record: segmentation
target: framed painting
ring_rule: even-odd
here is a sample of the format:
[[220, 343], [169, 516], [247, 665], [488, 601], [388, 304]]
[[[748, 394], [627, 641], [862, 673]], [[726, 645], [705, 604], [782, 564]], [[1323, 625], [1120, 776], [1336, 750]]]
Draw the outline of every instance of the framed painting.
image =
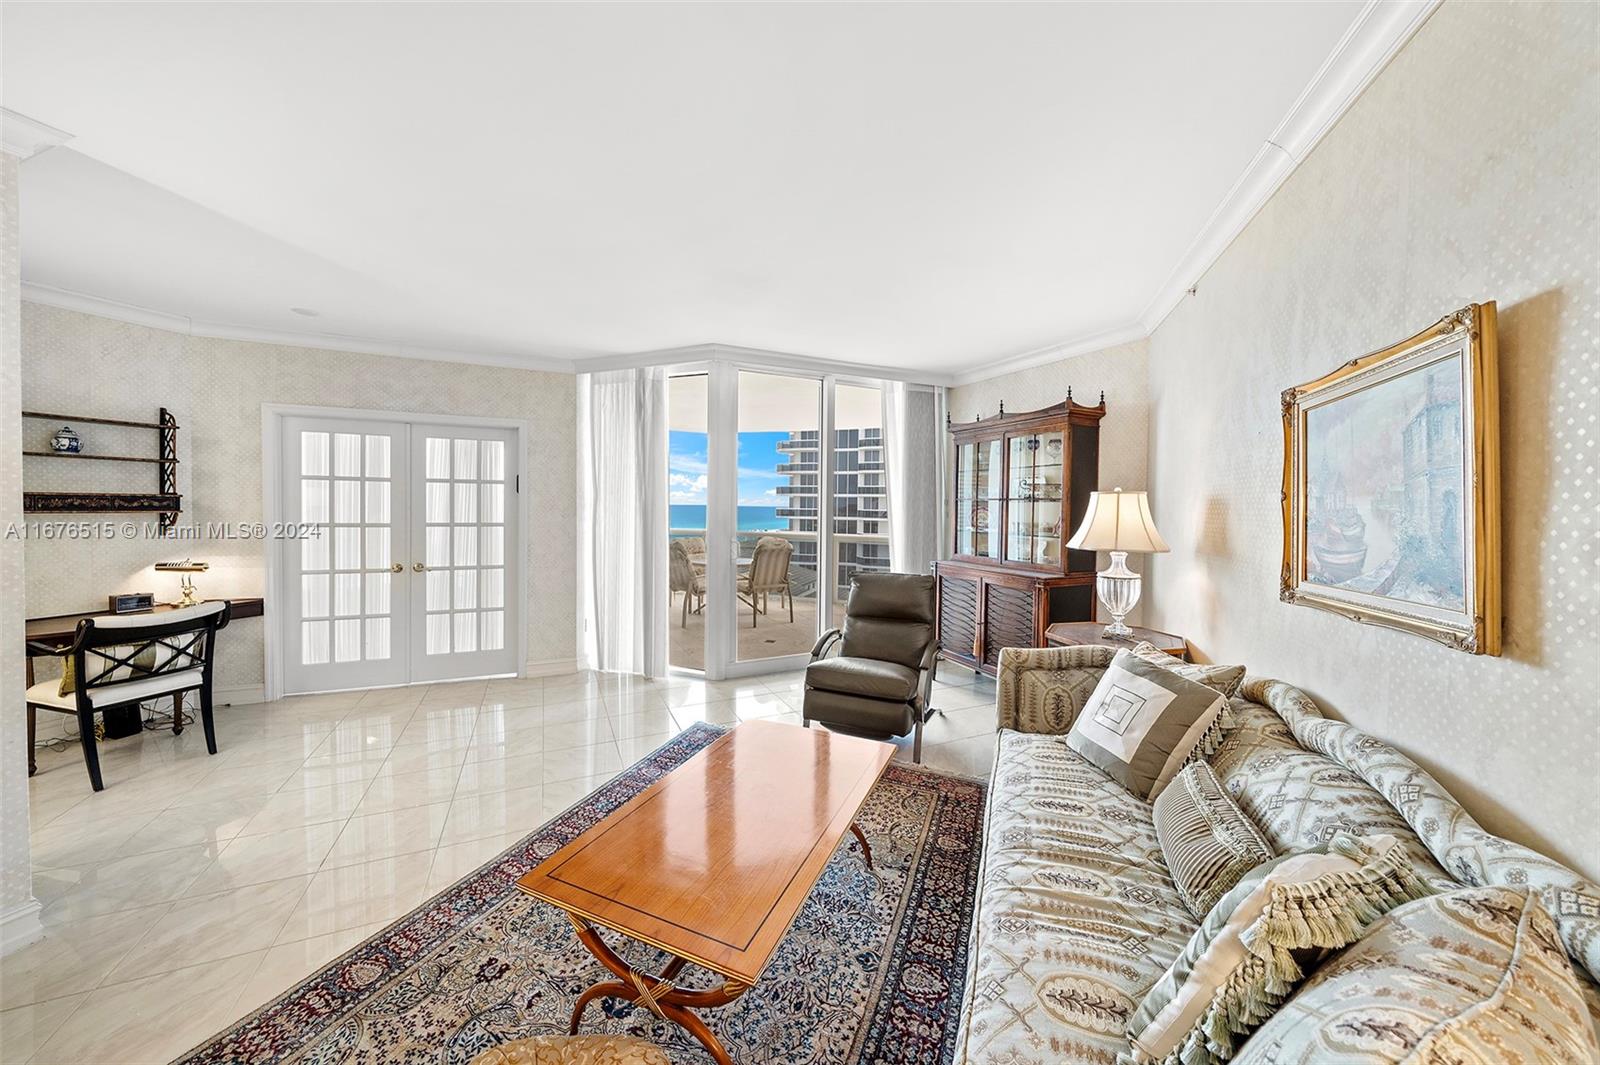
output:
[[1353, 360], [1322, 377], [1281, 394], [1285, 445], [1282, 494], [1284, 541], [1280, 599], [1332, 611], [1357, 621], [1409, 631], [1473, 654], [1499, 655], [1501, 631], [1496, 307], [1492, 302], [1465, 307], [1400, 343]]

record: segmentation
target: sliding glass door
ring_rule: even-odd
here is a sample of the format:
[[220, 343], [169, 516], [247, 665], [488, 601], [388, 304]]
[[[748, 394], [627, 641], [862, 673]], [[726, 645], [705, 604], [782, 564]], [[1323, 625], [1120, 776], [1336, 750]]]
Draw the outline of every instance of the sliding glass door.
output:
[[735, 662], [751, 662], [809, 653], [818, 633], [819, 524], [821, 520], [822, 380], [740, 369], [737, 381], [737, 501], [734, 566], [730, 573], [736, 613]]
[[669, 661], [673, 667], [701, 670], [713, 678], [803, 667], [819, 633], [842, 622], [843, 601], [855, 572], [889, 569], [881, 394], [877, 384], [719, 364], [682, 368], [669, 383], [669, 441], [670, 555]]
[[706, 587], [709, 480], [708, 392], [710, 377], [705, 371], [672, 375], [668, 383], [669, 612], [668, 623], [668, 660], [670, 667], [700, 671], [706, 669]]

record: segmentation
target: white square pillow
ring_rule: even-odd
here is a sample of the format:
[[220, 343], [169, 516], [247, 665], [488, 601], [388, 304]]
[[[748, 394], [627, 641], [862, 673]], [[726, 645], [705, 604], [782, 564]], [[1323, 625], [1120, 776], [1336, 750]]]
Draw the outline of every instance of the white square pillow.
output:
[[1147, 661], [1128, 650], [1119, 650], [1066, 736], [1068, 746], [1142, 799], [1154, 799], [1218, 722], [1227, 699], [1219, 692]]

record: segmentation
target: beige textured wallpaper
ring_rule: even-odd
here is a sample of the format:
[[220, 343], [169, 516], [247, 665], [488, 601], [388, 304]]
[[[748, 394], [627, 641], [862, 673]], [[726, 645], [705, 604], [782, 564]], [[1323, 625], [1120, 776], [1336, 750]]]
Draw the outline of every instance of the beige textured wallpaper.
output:
[[[1492, 830], [1540, 848], [1600, 878], [1600, 649], [1600, 574], [1597, 570], [1600, 412], [1600, 166], [1599, 6], [1589, 4], [1453, 3], [1444, 4], [1153, 336], [1149, 350], [1151, 491], [1173, 552], [1153, 562], [1152, 621], [1190, 636], [1204, 654], [1297, 683], [1330, 712], [1395, 743], [1431, 770]], [[1503, 427], [1505, 648], [1503, 658], [1471, 657], [1410, 636], [1279, 602], [1281, 434], [1278, 394], [1353, 357], [1406, 337], [1455, 308], [1486, 299], [1499, 304]]]
[[[1002, 401], [1009, 412], [1018, 413], [1062, 402], [1070, 386], [1075, 401], [1090, 404], [1098, 402], [1101, 390], [1106, 394], [1107, 413], [1101, 424], [1100, 485], [1107, 489], [1118, 486], [1131, 490], [1146, 488], [1148, 400], [1148, 342], [1143, 340], [1054, 362], [950, 389], [947, 402], [952, 420], [959, 423], [996, 415]], [[1143, 600], [1129, 617], [1131, 623], [1142, 624], [1149, 604]], [[1160, 500], [1153, 496], [1151, 500], [1158, 527], [1162, 527]], [[1144, 572], [1146, 560], [1132, 556], [1130, 565]], [[944, 545], [952, 542], [947, 529]], [[1152, 590], [1146, 581], [1146, 600]]]
[[[165, 405], [179, 422], [179, 489], [185, 497], [184, 522], [258, 522], [263, 518], [261, 431], [264, 402], [514, 418], [532, 423], [523, 476], [523, 494], [532, 493], [528, 557], [529, 593], [525, 621], [530, 669], [549, 662], [570, 663], [575, 655], [575, 377], [568, 375], [194, 337], [25, 302], [22, 317], [22, 395], [25, 408], [152, 420]], [[92, 543], [31, 539], [27, 546], [27, 612], [31, 616], [102, 606], [109, 592], [146, 589], [166, 598], [175, 594], [176, 577], [149, 569], [156, 560], [187, 555], [208, 560], [213, 569], [197, 577], [203, 595], [214, 596], [263, 594], [265, 545], [259, 540], [214, 540], [171, 544], [117, 539]], [[247, 619], [233, 624], [219, 643], [218, 688], [240, 690], [258, 687], [264, 680], [263, 620]], [[44, 458], [26, 460], [25, 477], [30, 486], [114, 490], [105, 477], [147, 477], [153, 491], [156, 470], [97, 463], [68, 464]], [[153, 434], [81, 425], [74, 428], [103, 447], [153, 448]], [[56, 426], [31, 419], [25, 426], [28, 448], [44, 447]], [[93, 515], [29, 515], [54, 519], [77, 519]]]
[[[24, 677], [23, 669], [24, 569], [25, 546], [22, 541], [0, 535], [0, 850], [0, 920], [32, 902], [28, 788], [26, 772], [26, 731], [22, 728]], [[0, 150], [0, 531], [21, 519], [20, 348], [20, 271], [17, 210], [19, 164], [17, 158]]]

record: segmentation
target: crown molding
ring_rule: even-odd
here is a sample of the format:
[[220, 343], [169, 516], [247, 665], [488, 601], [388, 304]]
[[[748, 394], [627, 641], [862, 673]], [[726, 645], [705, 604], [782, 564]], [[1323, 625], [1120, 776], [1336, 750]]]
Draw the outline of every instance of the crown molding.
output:
[[982, 368], [957, 372], [951, 376], [951, 384], [959, 386], [973, 383], [1145, 339], [1150, 335], [1138, 322], [1109, 329], [996, 360], [985, 364]]
[[891, 380], [926, 386], [944, 386], [954, 383], [952, 374], [848, 361], [712, 342], [617, 356], [605, 356], [577, 362], [576, 371], [582, 373], [650, 366], [718, 362], [760, 367], [806, 374], [875, 380]]
[[272, 330], [196, 319], [33, 282], [23, 282], [21, 296], [24, 301], [190, 336], [303, 348], [339, 351], [570, 374], [616, 369], [697, 362], [730, 362], [805, 373], [875, 380], [885, 379], [932, 386], [950, 384], [950, 375], [715, 343], [709, 343], [622, 355], [593, 357], [578, 360], [430, 348], [338, 334]]
[[72, 139], [73, 135], [4, 107], [0, 107], [0, 149], [23, 160]]
[[573, 360], [536, 356], [513, 356], [496, 353], [434, 348], [339, 334], [275, 330], [195, 319], [36, 283], [23, 282], [21, 296], [24, 301], [197, 337], [312, 349], [340, 351], [434, 361], [502, 367], [569, 374], [576, 372]]
[[1152, 334], [1337, 122], [1435, 11], [1443, 0], [1369, 0], [1224, 198], [1140, 314], [1139, 321], [1147, 335]]

